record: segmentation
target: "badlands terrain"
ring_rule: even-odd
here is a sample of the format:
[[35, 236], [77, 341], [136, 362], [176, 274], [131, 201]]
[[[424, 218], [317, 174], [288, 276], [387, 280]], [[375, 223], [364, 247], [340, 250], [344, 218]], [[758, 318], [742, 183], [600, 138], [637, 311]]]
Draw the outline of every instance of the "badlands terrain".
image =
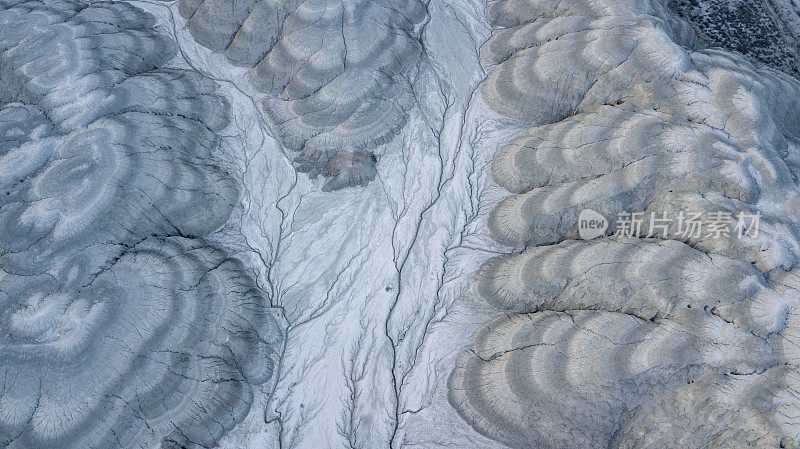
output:
[[[0, 448], [387, 448], [799, 448], [800, 436], [800, 2], [786, 0], [0, 0]], [[600, 225], [587, 236], [588, 217]]]

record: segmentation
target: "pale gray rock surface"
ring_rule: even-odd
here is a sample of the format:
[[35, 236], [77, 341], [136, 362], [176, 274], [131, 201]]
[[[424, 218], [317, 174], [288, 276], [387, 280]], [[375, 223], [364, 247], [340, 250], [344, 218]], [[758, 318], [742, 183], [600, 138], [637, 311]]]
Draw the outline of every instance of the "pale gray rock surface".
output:
[[228, 120], [229, 102], [215, 93], [216, 85], [195, 72], [170, 66], [176, 47], [157, 27], [153, 16], [124, 2], [63, 2], [7, 1], [0, 3], [0, 165], [0, 350], [0, 446], [11, 448], [90, 448], [211, 447], [249, 413], [255, 387], [273, 379], [283, 347], [283, 320], [240, 262], [204, 238], [224, 225], [238, 202], [239, 190], [234, 180], [213, 158]]
[[428, 16], [425, 5], [421, 0], [360, 0], [334, 1], [302, 0], [283, 1], [278, 0], [184, 0], [178, 8], [195, 40], [206, 48], [223, 53], [232, 64], [251, 69], [250, 80], [256, 89], [269, 95], [261, 103], [282, 144], [297, 152], [296, 165], [299, 171], [327, 178], [326, 191], [354, 185], [364, 185], [375, 177], [376, 158], [370, 150], [392, 139], [405, 125], [413, 100], [412, 84], [423, 50], [419, 37]]
[[[798, 191], [800, 84], [793, 78], [723, 49], [711, 49], [699, 27], [680, 18], [667, 0], [227, 1], [28, 2], [0, 0], [0, 168], [0, 197], [0, 302], [0, 361], [6, 374], [0, 402], [1, 436], [15, 447], [429, 448], [538, 448], [797, 447], [798, 423]], [[579, 242], [576, 217], [587, 207], [613, 220], [617, 212], [742, 211], [762, 213], [759, 238], [674, 237], [675, 227], [644, 238], [604, 236]]]
[[[797, 447], [799, 440], [797, 389], [798, 277], [797, 153], [800, 148], [800, 83], [785, 74], [753, 66], [737, 55], [717, 50], [700, 50], [694, 31], [673, 17], [659, 1], [642, 0], [565, 2], [561, 1], [501, 0], [490, 6], [487, 16], [497, 29], [484, 48], [484, 62], [492, 70], [482, 88], [486, 101], [499, 112], [530, 124], [524, 135], [499, 148], [492, 165], [494, 179], [513, 194], [500, 202], [489, 216], [489, 226], [498, 241], [528, 250], [492, 259], [482, 267], [478, 287], [482, 297], [505, 313], [473, 333], [469, 350], [462, 353], [449, 380], [449, 401], [478, 432], [514, 447]], [[677, 221], [660, 228], [652, 217], [679, 213], [761, 213], [760, 234], [752, 236], [682, 233]], [[645, 212], [640, 234], [578, 242], [577, 216], [588, 208], [612, 218], [627, 212]]]

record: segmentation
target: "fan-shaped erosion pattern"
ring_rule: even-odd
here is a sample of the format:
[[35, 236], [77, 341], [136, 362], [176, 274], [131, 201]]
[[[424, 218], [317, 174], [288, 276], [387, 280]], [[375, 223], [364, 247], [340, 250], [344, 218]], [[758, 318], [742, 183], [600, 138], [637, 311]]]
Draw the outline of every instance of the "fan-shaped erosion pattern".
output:
[[423, 1], [371, 0], [322, 1], [302, 0], [182, 0], [179, 9], [194, 39], [200, 44], [214, 51], [223, 52], [231, 64], [251, 68], [250, 80], [257, 89], [268, 94], [262, 104], [284, 146], [296, 152], [296, 167], [314, 177], [321, 175], [328, 179], [325, 188], [329, 190], [355, 185], [364, 185], [376, 176], [376, 159], [370, 149], [387, 142], [404, 127], [414, 100], [409, 79], [423, 52], [419, 37], [428, 15]]
[[[798, 181], [800, 146], [800, 82], [772, 69], [757, 69], [741, 57], [721, 50], [700, 50], [694, 31], [656, 0], [608, 1], [498, 0], [487, 13], [496, 30], [481, 52], [490, 73], [481, 90], [487, 103], [497, 111], [529, 125], [527, 131], [498, 150], [491, 168], [496, 181], [513, 194], [497, 204], [488, 221], [495, 239], [525, 251], [489, 260], [480, 271], [478, 291], [501, 315], [476, 331], [449, 378], [449, 401], [478, 432], [513, 447], [798, 447], [800, 440], [797, 343], [800, 320]], [[649, 218], [682, 213], [761, 215], [759, 233], [750, 235], [681, 232], [679, 220], [663, 227]], [[589, 207], [614, 222], [619, 213], [644, 212], [639, 236], [614, 236], [615, 225], [598, 239], [578, 242], [578, 215]]]
[[175, 52], [173, 43], [158, 31], [153, 17], [124, 2], [51, 2], [2, 0], [0, 8], [0, 173], [0, 446], [12, 448], [45, 447], [209, 447], [246, 415], [252, 402], [252, 387], [270, 380], [277, 365], [283, 337], [281, 319], [241, 264], [202, 238], [224, 225], [238, 199], [237, 184], [213, 159], [217, 132], [226, 127], [227, 103], [214, 93], [215, 86], [194, 72], [167, 67]]

